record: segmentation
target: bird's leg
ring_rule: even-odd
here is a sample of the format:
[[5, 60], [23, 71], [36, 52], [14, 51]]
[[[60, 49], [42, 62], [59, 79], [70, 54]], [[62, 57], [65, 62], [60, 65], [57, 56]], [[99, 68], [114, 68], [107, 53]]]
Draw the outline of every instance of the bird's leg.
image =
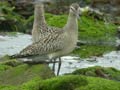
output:
[[58, 76], [60, 71], [61, 65], [61, 58], [59, 57], [58, 67], [57, 76]]
[[54, 73], [55, 71], [55, 65], [56, 61], [55, 63], [56, 59], [53, 59], [53, 65], [52, 69]]

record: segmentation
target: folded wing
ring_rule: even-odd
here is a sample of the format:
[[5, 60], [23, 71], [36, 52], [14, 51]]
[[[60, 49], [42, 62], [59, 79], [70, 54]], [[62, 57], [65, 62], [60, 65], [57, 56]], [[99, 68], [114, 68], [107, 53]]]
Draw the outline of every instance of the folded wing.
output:
[[50, 33], [44, 37], [40, 38], [41, 39], [37, 42], [30, 45], [24, 49], [18, 54], [11, 56], [14, 58], [19, 58], [33, 56], [38, 55], [42, 55], [47, 54], [58, 51], [62, 49], [63, 49], [63, 37], [64, 39], [63, 35], [64, 37], [62, 29], [60, 32], [58, 29], [58, 32]]

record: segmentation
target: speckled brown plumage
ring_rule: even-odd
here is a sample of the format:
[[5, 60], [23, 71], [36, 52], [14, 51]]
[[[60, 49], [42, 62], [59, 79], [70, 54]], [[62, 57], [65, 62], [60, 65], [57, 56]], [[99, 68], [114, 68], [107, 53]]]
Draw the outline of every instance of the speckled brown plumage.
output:
[[55, 52], [62, 49], [63, 47], [64, 35], [62, 30], [60, 31], [59, 31], [53, 34], [49, 33], [48, 35], [45, 36], [47, 37], [41, 38], [40, 39], [38, 42], [34, 43], [31, 45], [30, 45], [26, 48], [21, 51], [19, 55], [25, 55], [23, 56], [32, 55], [37, 55], [48, 54], [54, 52]]

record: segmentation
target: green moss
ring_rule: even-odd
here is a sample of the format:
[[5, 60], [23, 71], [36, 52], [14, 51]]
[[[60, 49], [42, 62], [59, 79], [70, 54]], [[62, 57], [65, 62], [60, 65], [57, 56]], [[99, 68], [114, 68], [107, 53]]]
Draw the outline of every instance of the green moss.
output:
[[53, 72], [51, 71], [47, 65], [42, 64], [40, 65], [41, 64], [35, 65], [31, 65], [23, 64], [18, 66], [17, 66], [7, 70], [4, 72], [0, 73], [0, 78], [1, 76], [0, 80], [0, 84], [3, 85], [18, 85], [28, 81], [35, 77], [40, 77], [44, 79], [49, 78], [54, 76]]
[[8, 69], [13, 68], [7, 65], [1, 65], [0, 63], [0, 73], [2, 73], [2, 72], [7, 70]]
[[103, 72], [105, 72], [105, 74], [109, 75], [110, 79], [120, 81], [120, 71], [114, 68], [110, 67], [111, 68], [105, 68], [104, 67]]
[[116, 26], [114, 24], [110, 24], [106, 25], [103, 21], [93, 19], [92, 17], [88, 16], [82, 16], [80, 21], [79, 22], [79, 38], [85, 40], [90, 40], [95, 42], [96, 40], [96, 42], [101, 41], [105, 41], [105, 42], [109, 41], [113, 42], [115, 40]]
[[72, 75], [70, 76], [63, 76], [55, 78], [49, 79], [50, 80], [46, 80], [42, 82], [41, 82], [40, 86], [40, 90], [73, 90], [77, 87], [86, 85], [87, 83], [85, 77], [84, 78], [81, 76], [75, 76], [77, 75], [73, 76]]
[[0, 90], [120, 90], [120, 82], [117, 82], [113, 81], [100, 78], [94, 77], [89, 77], [77, 75], [67, 75], [63, 76], [55, 77], [54, 78], [43, 80], [42, 79], [38, 77], [34, 78], [26, 83], [23, 84], [19, 86], [0, 86]]
[[45, 80], [43, 80], [37, 79], [31, 82], [25, 83], [27, 84], [22, 85], [22, 90], [73, 90], [77, 87], [84, 86], [87, 84], [85, 77], [74, 75], [75, 76], [71, 75], [67, 75], [69, 76], [61, 76]]
[[23, 85], [20, 86], [20, 90], [39, 90], [39, 83], [43, 81], [42, 80], [40, 77], [36, 77], [34, 78], [28, 82], [23, 84]]
[[89, 4], [91, 3], [91, 0], [85, 0], [86, 3]]
[[4, 55], [6, 56], [0, 57], [0, 63], [6, 61], [10, 60], [8, 55]]
[[[47, 19], [46, 17], [46, 19], [48, 24], [51, 26], [63, 27], [66, 23], [67, 19], [67, 15], [52, 15], [52, 17], [50, 17], [50, 14], [46, 14]], [[49, 17], [51, 18], [48, 18]]]
[[10, 60], [8, 61], [2, 62], [1, 64], [10, 66], [15, 67], [22, 64], [23, 63], [16, 60]]
[[24, 31], [25, 28], [24, 27], [22, 24], [24, 23], [24, 18], [20, 15], [17, 13], [15, 13], [14, 9], [15, 11], [15, 7], [11, 6], [9, 3], [5, 2], [0, 2], [0, 10], [1, 14], [0, 19], [1, 24], [0, 25], [0, 30], [7, 31], [21, 31], [19, 30]]
[[0, 65], [3, 65], [15, 67], [19, 65], [24, 64], [18, 60], [14, 59], [9, 59], [11, 58], [7, 55], [6, 55], [0, 58]]
[[104, 67], [97, 66], [93, 67], [85, 68], [76, 70], [71, 74], [78, 75], [83, 75], [96, 77], [100, 77], [109, 79], [113, 80], [120, 81], [120, 71], [114, 68], [108, 67]]
[[18, 90], [17, 87], [13, 86], [0, 86], [0, 90]]
[[101, 56], [105, 53], [109, 52], [115, 49], [113, 46], [109, 46], [95, 45], [83, 45], [85, 46], [81, 46], [80, 49], [75, 50], [72, 52], [76, 55], [78, 55], [82, 58], [87, 58], [91, 56]]
[[109, 80], [101, 79], [101, 78], [87, 77], [88, 83], [88, 85], [86, 86], [81, 87], [74, 90], [120, 90], [120, 83], [118, 82], [113, 81]]

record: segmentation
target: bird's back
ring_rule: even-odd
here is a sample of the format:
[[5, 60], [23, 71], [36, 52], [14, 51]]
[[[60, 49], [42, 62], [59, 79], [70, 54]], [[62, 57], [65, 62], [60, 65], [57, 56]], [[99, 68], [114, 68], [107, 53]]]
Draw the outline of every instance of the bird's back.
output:
[[59, 30], [53, 33], [50, 33], [45, 36], [40, 38], [39, 41], [32, 44], [27, 47], [20, 52], [16, 57], [26, 57], [38, 55], [43, 55], [48, 54], [61, 50], [64, 46], [64, 33], [62, 29], [61, 31]]

